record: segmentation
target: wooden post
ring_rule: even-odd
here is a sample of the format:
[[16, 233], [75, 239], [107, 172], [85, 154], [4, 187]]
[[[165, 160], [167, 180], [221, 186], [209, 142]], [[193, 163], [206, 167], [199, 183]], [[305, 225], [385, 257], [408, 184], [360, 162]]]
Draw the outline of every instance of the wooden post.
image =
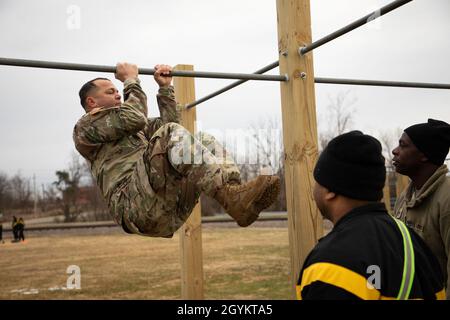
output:
[[391, 208], [390, 189], [390, 185], [389, 172], [387, 172], [386, 176], [385, 185], [383, 189], [383, 201], [385, 205], [388, 212], [391, 212]]
[[[186, 299], [195, 300], [204, 299], [203, 284], [203, 270], [202, 247], [201, 214], [200, 202], [198, 203], [191, 214], [189, 218], [180, 230], [180, 246], [181, 268], [181, 298]], [[195, 91], [194, 78], [178, 77], [174, 77], [175, 94], [177, 102], [183, 105], [195, 101]], [[182, 119], [181, 124], [194, 135], [196, 130], [195, 124], [196, 120], [196, 108], [182, 111]], [[173, 69], [178, 70], [193, 70], [193, 65], [178, 65]]]
[[299, 47], [311, 43], [311, 33], [310, 0], [277, 0], [278, 30], [280, 73], [289, 75], [289, 82], [281, 82], [281, 96], [284, 142], [284, 150], [289, 237], [291, 261], [291, 290], [292, 298], [295, 298], [295, 288], [299, 275], [300, 270], [306, 257], [323, 234], [323, 222], [322, 217], [313, 200], [312, 194], [314, 182], [312, 173], [318, 156], [318, 147], [313, 62], [312, 52], [300, 57], [298, 53]]

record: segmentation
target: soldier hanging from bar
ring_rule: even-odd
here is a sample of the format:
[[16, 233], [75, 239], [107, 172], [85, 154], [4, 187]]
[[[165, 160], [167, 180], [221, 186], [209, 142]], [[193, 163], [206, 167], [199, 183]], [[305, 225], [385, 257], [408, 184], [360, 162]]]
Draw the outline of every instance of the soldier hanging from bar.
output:
[[179, 123], [181, 106], [176, 103], [170, 75], [171, 67], [166, 65], [156, 65], [154, 78], [159, 86], [157, 100], [161, 117], [147, 118], [147, 98], [140, 85], [137, 65], [125, 63], [118, 63], [115, 78], [124, 83], [124, 103], [115, 85], [107, 78], [96, 78], [84, 84], [79, 93], [81, 103], [86, 113], [75, 125], [73, 136], [76, 148], [90, 164], [92, 173], [100, 188], [114, 219], [126, 232], [148, 236], [161, 237], [172, 237], [174, 232], [184, 224], [198, 201], [201, 193], [211, 196], [219, 202], [239, 226], [246, 227], [254, 222], [262, 210], [270, 206], [276, 199], [279, 193], [280, 181], [278, 176], [262, 175], [247, 183], [242, 183], [239, 171], [234, 162], [215, 138], [204, 133], [197, 138], [193, 136]]

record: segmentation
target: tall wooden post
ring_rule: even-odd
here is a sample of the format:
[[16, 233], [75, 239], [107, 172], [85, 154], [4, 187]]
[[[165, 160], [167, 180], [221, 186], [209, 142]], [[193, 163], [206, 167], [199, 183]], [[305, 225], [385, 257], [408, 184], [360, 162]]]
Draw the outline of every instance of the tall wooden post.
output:
[[314, 181], [312, 173], [318, 156], [318, 146], [314, 82], [313, 59], [312, 52], [300, 57], [298, 53], [299, 47], [311, 43], [311, 33], [310, 0], [277, 0], [278, 30], [280, 73], [289, 75], [289, 82], [281, 82], [281, 96], [284, 142], [284, 149], [289, 238], [291, 258], [291, 288], [292, 298], [295, 298], [295, 287], [301, 267], [306, 257], [323, 233], [323, 221], [312, 196]]
[[[195, 300], [204, 299], [203, 284], [203, 270], [202, 247], [201, 214], [200, 202], [194, 209], [189, 218], [180, 230], [180, 246], [181, 268], [181, 298]], [[182, 105], [195, 101], [195, 91], [194, 78], [178, 77], [174, 77], [174, 83], [176, 99]], [[196, 119], [196, 108], [182, 111], [182, 119], [181, 124], [193, 134], [197, 131], [195, 125]], [[193, 70], [193, 65], [178, 65], [173, 69], [178, 70]]]
[[383, 189], [383, 201], [385, 205], [388, 212], [391, 212], [391, 208], [390, 189], [390, 183], [389, 172], [387, 172], [386, 175], [385, 185]]

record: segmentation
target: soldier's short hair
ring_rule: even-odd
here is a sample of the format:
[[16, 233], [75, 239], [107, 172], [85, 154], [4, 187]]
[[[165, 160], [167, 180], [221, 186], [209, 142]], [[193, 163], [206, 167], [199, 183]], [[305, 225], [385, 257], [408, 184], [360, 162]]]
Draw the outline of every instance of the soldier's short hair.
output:
[[86, 110], [86, 99], [90, 93], [92, 89], [97, 88], [97, 87], [94, 82], [97, 80], [109, 80], [110, 79], [98, 77], [100, 78], [96, 78], [89, 81], [82, 86], [79, 92], [80, 102], [84, 110]]

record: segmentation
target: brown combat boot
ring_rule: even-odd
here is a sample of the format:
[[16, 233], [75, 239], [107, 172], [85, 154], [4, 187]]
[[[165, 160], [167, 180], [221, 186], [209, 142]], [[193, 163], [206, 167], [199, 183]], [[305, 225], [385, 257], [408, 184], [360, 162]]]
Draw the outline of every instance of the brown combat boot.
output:
[[224, 208], [229, 215], [236, 221], [239, 226], [244, 227], [248, 226], [254, 222], [258, 217], [260, 212], [271, 205], [276, 199], [280, 190], [280, 178], [277, 176], [262, 175], [244, 184], [228, 183], [218, 190], [214, 197]]

